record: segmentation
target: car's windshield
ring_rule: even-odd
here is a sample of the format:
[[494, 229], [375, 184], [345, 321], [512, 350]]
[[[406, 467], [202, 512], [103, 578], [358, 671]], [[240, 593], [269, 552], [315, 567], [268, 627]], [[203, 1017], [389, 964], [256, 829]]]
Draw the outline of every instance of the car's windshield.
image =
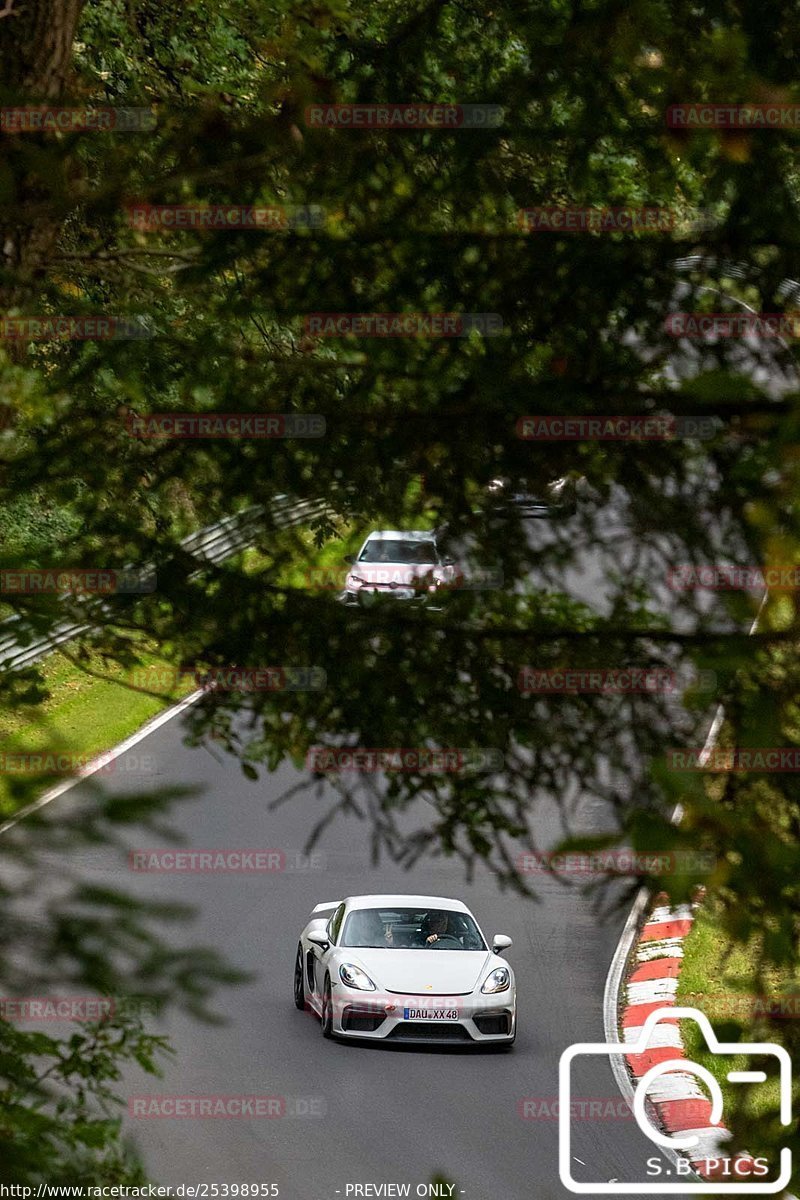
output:
[[372, 563], [433, 564], [437, 562], [436, 548], [434, 543], [393, 539], [372, 539], [364, 546], [358, 561]]
[[362, 948], [468, 950], [485, 951], [487, 948], [471, 915], [464, 912], [427, 908], [400, 908], [384, 909], [357, 909], [348, 915], [340, 944], [345, 947]]

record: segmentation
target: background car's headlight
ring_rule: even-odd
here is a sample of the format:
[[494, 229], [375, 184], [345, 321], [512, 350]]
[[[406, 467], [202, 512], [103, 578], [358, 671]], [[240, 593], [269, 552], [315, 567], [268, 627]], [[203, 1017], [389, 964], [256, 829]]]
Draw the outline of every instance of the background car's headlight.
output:
[[510, 973], [508, 969], [504, 967], [500, 967], [491, 972], [482, 986], [481, 991], [484, 993], [497, 993], [508, 989], [510, 985]]
[[360, 968], [351, 964], [342, 964], [339, 969], [340, 978], [345, 985], [349, 987], [361, 990], [376, 990], [375, 985], [365, 972]]

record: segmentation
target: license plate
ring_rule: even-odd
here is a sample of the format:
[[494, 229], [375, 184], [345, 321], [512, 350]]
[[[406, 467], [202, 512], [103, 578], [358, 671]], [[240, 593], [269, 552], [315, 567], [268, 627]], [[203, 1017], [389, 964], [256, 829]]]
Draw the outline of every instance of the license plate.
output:
[[404, 1010], [404, 1020], [409, 1021], [455, 1021], [459, 1019], [459, 1013], [457, 1009], [451, 1008], [416, 1008], [406, 1007]]

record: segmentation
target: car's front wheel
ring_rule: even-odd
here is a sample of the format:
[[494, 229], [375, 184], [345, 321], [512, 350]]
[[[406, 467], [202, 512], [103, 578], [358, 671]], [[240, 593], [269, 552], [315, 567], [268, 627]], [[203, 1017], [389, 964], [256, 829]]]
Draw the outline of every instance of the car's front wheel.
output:
[[297, 953], [294, 974], [294, 1003], [296, 1008], [300, 1010], [305, 1010], [305, 996], [303, 976], [303, 956], [302, 945], [299, 943]]
[[323, 989], [322, 1001], [321, 1024], [321, 1031], [324, 1038], [329, 1039], [333, 1037], [333, 1010], [330, 978], [326, 976]]

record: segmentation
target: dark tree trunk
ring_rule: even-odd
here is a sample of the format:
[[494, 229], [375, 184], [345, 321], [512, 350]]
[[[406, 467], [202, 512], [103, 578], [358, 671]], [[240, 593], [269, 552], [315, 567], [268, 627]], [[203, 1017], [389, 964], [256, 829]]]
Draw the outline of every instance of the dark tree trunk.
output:
[[0, 87], [7, 97], [11, 92], [20, 101], [57, 100], [63, 93], [71, 61], [73, 40], [84, 0], [4, 0], [3, 18], [0, 22]]
[[[48, 208], [48, 199], [67, 167], [50, 134], [0, 133], [0, 152], [15, 179], [14, 195], [0, 209], [0, 313], [29, 302], [36, 277], [46, 269], [47, 259], [60, 230], [60, 221]], [[0, 94], [3, 104], [12, 106], [58, 102], [65, 93], [71, 64], [73, 43], [84, 0], [2, 0], [4, 7], [0, 9]], [[50, 140], [53, 153], [45, 158], [46, 168], [31, 169], [32, 160], [27, 152], [26, 139]], [[17, 360], [24, 354], [24, 347], [9, 347]]]

